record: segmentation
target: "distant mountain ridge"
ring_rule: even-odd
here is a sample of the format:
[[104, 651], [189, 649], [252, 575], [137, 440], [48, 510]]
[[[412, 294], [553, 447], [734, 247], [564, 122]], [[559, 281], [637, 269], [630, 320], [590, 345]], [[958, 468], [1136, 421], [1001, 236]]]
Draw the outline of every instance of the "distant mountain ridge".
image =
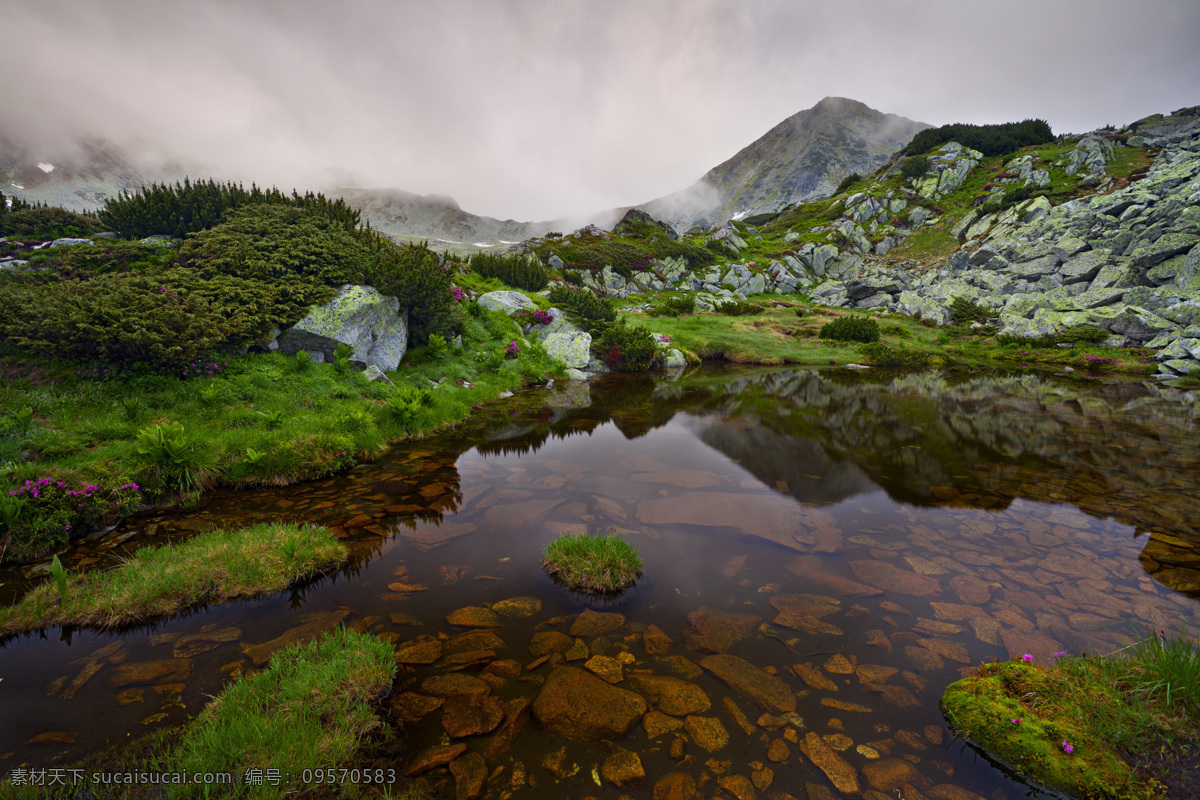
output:
[[[421, 195], [393, 188], [314, 188], [345, 199], [374, 229], [399, 239], [425, 239], [439, 248], [455, 244], [493, 246], [517, 242], [553, 231], [570, 231], [588, 224], [611, 229], [631, 207], [640, 209], [684, 232], [695, 224], [720, 224], [731, 218], [778, 209], [786, 205], [829, 196], [847, 173], [871, 173], [928, 124], [877, 111], [854, 100], [829, 97], [785, 120], [686, 189], [637, 206], [610, 209], [578, 217], [536, 222], [497, 219], [465, 212], [452, 198], [436, 195]], [[0, 138], [0, 190], [29, 201], [43, 202], [77, 211], [96, 210], [109, 198], [154, 182], [173, 182], [184, 177], [224, 179], [193, 163], [186, 168], [179, 163], [139, 164], [116, 147], [100, 142], [81, 142], [76, 151], [49, 162]]]
[[813, 107], [789, 117], [729, 159], [712, 169], [691, 187], [636, 207], [684, 232], [695, 224], [720, 224], [732, 218], [777, 210], [787, 205], [819, 199], [831, 195], [843, 177], [852, 173], [868, 174], [884, 164], [918, 132], [933, 126], [892, 114], [886, 114], [847, 98], [826, 97]]

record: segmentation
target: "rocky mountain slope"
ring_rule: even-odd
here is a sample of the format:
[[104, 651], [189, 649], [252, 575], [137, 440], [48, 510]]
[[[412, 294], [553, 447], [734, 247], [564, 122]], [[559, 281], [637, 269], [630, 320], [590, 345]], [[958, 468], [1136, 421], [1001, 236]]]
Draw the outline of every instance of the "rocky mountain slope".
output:
[[145, 183], [180, 180], [184, 175], [183, 166], [166, 164], [150, 168], [136, 164], [118, 148], [100, 141], [83, 140], [71, 151], [51, 156], [45, 153], [36, 154], [0, 137], [0, 191], [33, 203], [43, 203], [78, 212], [93, 211], [103, 205], [106, 198], [118, 196], [122, 190], [135, 191]]
[[787, 205], [830, 196], [843, 178], [852, 173], [868, 174], [887, 162], [893, 154], [929, 125], [874, 110], [859, 102], [843, 98], [827, 97], [811, 108], [798, 113], [776, 125], [768, 133], [716, 167], [689, 188], [637, 207], [683, 231], [695, 225], [723, 224], [727, 220], [777, 210]]
[[821, 304], [918, 316], [938, 325], [953, 321], [955, 299], [969, 300], [989, 310], [997, 334], [1022, 337], [1048, 336], [1079, 326], [1093, 326], [1109, 333], [1107, 345], [1153, 347], [1160, 375], [1168, 379], [1200, 371], [1200, 111], [1200, 106], [1146, 118], [1123, 128], [1064, 138], [1004, 157], [987, 157], [953, 142], [932, 150], [928, 174], [905, 179], [898, 157], [882, 175], [862, 182], [832, 199], [802, 204], [757, 226], [734, 222], [709, 235], [689, 235], [681, 242], [725, 254], [715, 263], [683, 257], [659, 257], [621, 269], [571, 261], [574, 251], [622, 253], [647, 242], [586, 228], [560, 240], [534, 240], [528, 244], [534, 253], [559, 252], [575, 279], [603, 294], [622, 297], [654, 290], [696, 291], [698, 308], [711, 308], [714, 302], [761, 293], [804, 294]]

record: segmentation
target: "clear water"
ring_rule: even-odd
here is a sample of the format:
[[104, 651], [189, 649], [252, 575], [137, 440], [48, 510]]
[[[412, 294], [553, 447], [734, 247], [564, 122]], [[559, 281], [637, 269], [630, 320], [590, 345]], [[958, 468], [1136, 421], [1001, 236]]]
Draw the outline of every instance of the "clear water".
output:
[[[118, 633], [52, 630], [8, 640], [0, 651], [0, 767], [64, 765], [95, 749], [188, 720], [232, 676], [264, 662], [271, 643], [340, 623], [396, 640], [458, 636], [445, 615], [458, 608], [534, 596], [542, 609], [531, 617], [502, 617], [496, 657], [531, 664], [530, 639], [541, 630], [569, 631], [572, 616], [589, 607], [625, 615], [622, 629], [584, 641], [588, 655], [633, 656], [625, 671], [678, 676], [707, 655], [687, 648], [680, 630], [699, 608], [760, 618], [728, 651], [781, 678], [798, 698], [797, 719], [778, 729], [769, 719], [744, 736], [722, 701], [728, 697], [754, 722], [764, 710], [705, 671], [688, 677], [712, 702], [699, 716], [717, 718], [729, 742], [711, 753], [683, 730], [650, 738], [641, 724], [615, 744], [638, 753], [649, 779], [638, 786], [598, 788], [591, 773], [610, 755], [607, 745], [559, 740], [531, 721], [509, 751], [488, 759], [488, 768], [504, 767], [492, 786], [527, 797], [608, 794], [650, 798], [655, 780], [668, 772], [688, 772], [712, 795], [720, 778], [772, 776], [770, 791], [843, 796], [796, 744], [815, 731], [860, 783], [893, 796], [899, 774], [922, 790], [999, 799], [1026, 796], [1027, 791], [951, 735], [938, 708], [942, 688], [982, 661], [1030, 655], [1049, 662], [1054, 651], [1112, 650], [1136, 627], [1200, 627], [1200, 449], [1191, 406], [1136, 385], [1068, 389], [1035, 377], [951, 381], [935, 376], [867, 378], [802, 370], [706, 370], [678, 381], [632, 376], [511, 398], [453, 431], [399, 448], [389, 458], [331, 479], [278, 490], [218, 494], [197, 509], [143, 515], [72, 550], [68, 565], [104, 566], [139, 544], [177, 538], [192, 530], [270, 520], [316, 521], [342, 530], [355, 555], [346, 570], [279, 595], [215, 607]], [[557, 587], [539, 568], [541, 550], [561, 531], [616, 531], [640, 548], [645, 578], [621, 597], [597, 603]], [[447, 740], [437, 711], [408, 726], [400, 768], [414, 752]], [[544, 663], [493, 689], [500, 698], [534, 697], [554, 663]], [[448, 669], [442, 661], [402, 668], [394, 698]], [[675, 640], [665, 659], [646, 653], [641, 634], [653, 624]], [[779, 614], [797, 594], [819, 617]], [[130, 666], [159, 661], [141, 683], [127, 684]], [[542, 761], [565, 746], [567, 758], [558, 778]], [[682, 761], [669, 757], [674, 737], [686, 737]], [[16, 572], [2, 577], [7, 592], [24, 583]]]

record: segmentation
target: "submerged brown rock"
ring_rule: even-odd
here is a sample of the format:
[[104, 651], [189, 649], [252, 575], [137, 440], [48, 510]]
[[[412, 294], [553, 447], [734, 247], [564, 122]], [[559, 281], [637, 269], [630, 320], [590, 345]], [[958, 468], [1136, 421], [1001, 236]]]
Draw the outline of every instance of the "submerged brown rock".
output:
[[680, 630], [680, 637], [687, 648], [698, 652], [725, 653], [735, 643], [746, 637], [756, 629], [762, 618], [756, 615], [728, 612], [705, 606], [688, 614]]
[[736, 691], [755, 701], [758, 705], [770, 711], [781, 713], [797, 711], [796, 697], [784, 681], [761, 670], [742, 658], [727, 653], [708, 656], [701, 660], [700, 665]]
[[581, 669], [563, 666], [555, 669], [545, 681], [533, 705], [533, 715], [545, 729], [554, 734], [578, 741], [593, 741], [622, 738], [641, 718], [647, 708], [645, 700], [639, 695], [609, 684]]

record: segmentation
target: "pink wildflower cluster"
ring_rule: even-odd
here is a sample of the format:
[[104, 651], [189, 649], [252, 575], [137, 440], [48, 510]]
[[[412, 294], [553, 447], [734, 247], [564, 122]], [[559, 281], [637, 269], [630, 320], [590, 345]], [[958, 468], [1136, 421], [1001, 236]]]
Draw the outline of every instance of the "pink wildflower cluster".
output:
[[505, 357], [511, 359], [515, 359], [519, 358], [520, 352], [517, 342], [514, 340], [509, 343], [505, 350]]
[[179, 368], [180, 378], [198, 377], [204, 375], [213, 375], [220, 374], [223, 367], [228, 363], [223, 361], [219, 363], [215, 362], [193, 362], [183, 365]]

